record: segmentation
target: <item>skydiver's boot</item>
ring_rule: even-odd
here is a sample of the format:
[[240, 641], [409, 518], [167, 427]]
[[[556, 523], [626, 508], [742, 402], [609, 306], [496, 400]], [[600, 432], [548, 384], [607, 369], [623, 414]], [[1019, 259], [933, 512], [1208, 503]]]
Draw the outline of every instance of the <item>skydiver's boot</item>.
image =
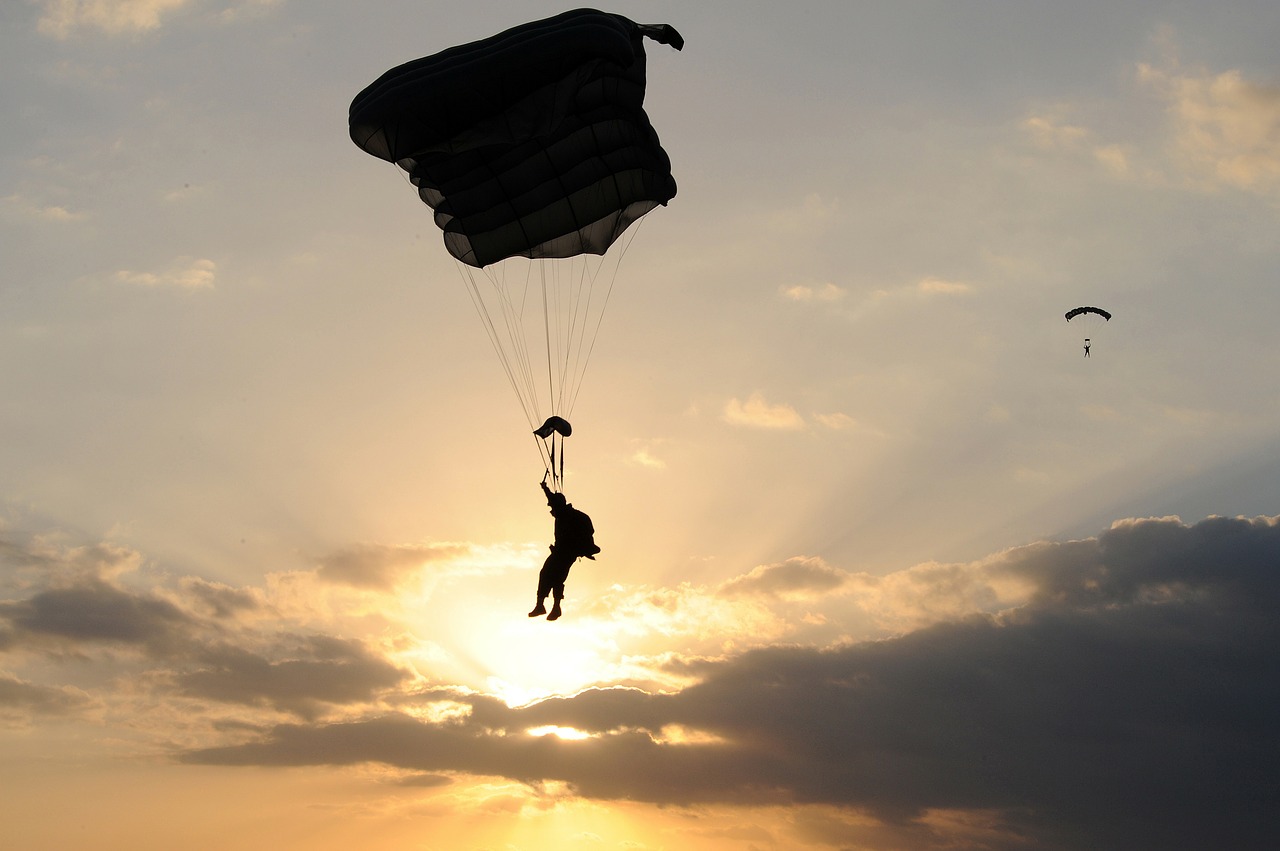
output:
[[[544, 605], [543, 599], [539, 599], [534, 609], [528, 613], [528, 617], [535, 617], [545, 615], [547, 611]], [[557, 606], [558, 608], [558, 601]]]
[[555, 596], [552, 608], [546, 619], [552, 621], [556, 620], [562, 616], [561, 604], [562, 596]]

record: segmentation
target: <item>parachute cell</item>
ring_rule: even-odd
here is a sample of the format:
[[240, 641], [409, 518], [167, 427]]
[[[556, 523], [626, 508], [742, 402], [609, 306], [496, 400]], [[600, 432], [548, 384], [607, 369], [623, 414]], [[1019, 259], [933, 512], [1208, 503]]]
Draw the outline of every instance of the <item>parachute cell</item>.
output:
[[1084, 315], [1093, 314], [1099, 316], [1105, 321], [1109, 321], [1112, 315], [1107, 311], [1097, 307], [1087, 306], [1081, 306], [1068, 311], [1065, 315], [1065, 319], [1069, 322], [1074, 318]]
[[349, 117], [350, 136], [365, 152], [403, 167], [424, 202], [431, 207], [449, 253], [470, 266], [483, 267], [508, 257], [568, 257], [580, 254], [602, 254], [638, 218], [676, 195], [670, 162], [644, 110], [645, 68], [644, 36], [681, 48], [684, 40], [669, 25], [639, 25], [619, 15], [583, 9], [519, 26], [484, 40], [446, 50], [387, 71], [352, 101]]

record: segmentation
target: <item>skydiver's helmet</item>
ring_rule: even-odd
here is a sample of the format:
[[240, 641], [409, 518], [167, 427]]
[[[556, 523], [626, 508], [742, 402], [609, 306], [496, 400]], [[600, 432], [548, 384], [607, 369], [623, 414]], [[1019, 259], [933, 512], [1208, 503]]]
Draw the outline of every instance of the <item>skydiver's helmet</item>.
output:
[[556, 492], [549, 494], [548, 502], [553, 511], [558, 509], [563, 508], [567, 505], [567, 499], [563, 493]]

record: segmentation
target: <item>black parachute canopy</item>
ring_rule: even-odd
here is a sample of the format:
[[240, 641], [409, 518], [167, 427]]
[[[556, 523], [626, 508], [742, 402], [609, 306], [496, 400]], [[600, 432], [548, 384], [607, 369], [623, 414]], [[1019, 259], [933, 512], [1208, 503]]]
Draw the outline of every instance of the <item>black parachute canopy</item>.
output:
[[455, 47], [390, 69], [354, 98], [349, 111], [350, 138], [367, 153], [403, 167], [425, 203], [432, 207], [449, 253], [470, 266], [483, 267], [508, 257], [568, 257], [580, 254], [603, 254], [631, 223], [677, 194], [669, 160], [643, 108], [646, 81], [644, 36], [682, 49], [683, 39], [670, 25], [640, 25], [620, 15], [582, 9], [518, 26], [486, 39]]
[[1100, 316], [1105, 320], [1110, 321], [1112, 314], [1105, 310], [1097, 307], [1087, 306], [1080, 306], [1069, 311], [1065, 314], [1065, 318], [1068, 322], [1073, 318], [1082, 314], [1096, 314]]

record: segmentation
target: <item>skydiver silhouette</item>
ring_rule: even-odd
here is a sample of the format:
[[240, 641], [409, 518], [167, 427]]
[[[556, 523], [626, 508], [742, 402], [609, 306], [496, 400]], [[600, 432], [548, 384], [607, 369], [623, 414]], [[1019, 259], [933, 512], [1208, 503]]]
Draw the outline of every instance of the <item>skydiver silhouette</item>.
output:
[[[546, 497], [551, 513], [555, 519], [554, 530], [554, 542], [539, 574], [536, 606], [528, 614], [529, 618], [546, 614], [549, 621], [557, 620], [562, 614], [561, 602], [564, 596], [564, 585], [571, 567], [580, 556], [591, 559], [601, 550], [593, 541], [594, 529], [589, 516], [573, 507], [562, 493], [550, 491], [545, 476], [540, 485]], [[544, 602], [549, 593], [553, 595], [553, 607], [548, 615]]]
[[1084, 345], [1084, 357], [1090, 357], [1090, 349], [1091, 343], [1087, 338]]

